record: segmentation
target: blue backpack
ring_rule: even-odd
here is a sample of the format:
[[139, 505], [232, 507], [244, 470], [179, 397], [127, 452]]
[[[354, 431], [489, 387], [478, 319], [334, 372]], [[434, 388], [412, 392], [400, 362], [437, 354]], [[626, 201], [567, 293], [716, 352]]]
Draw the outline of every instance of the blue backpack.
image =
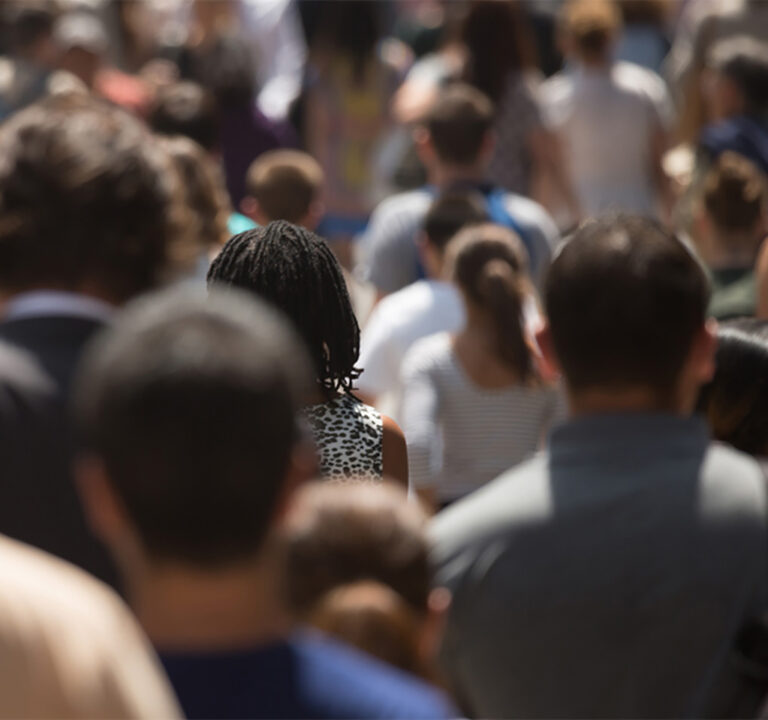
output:
[[[528, 254], [530, 271], [532, 276], [536, 275], [540, 260], [535, 246], [530, 236], [509, 213], [505, 203], [507, 192], [503, 188], [480, 186], [468, 186], [472, 189], [476, 189], [485, 199], [486, 209], [490, 222], [509, 228], [519, 236]], [[418, 264], [418, 278], [425, 278], [424, 270], [419, 259]], [[438, 191], [432, 186], [424, 187], [431, 195], [436, 196]]]

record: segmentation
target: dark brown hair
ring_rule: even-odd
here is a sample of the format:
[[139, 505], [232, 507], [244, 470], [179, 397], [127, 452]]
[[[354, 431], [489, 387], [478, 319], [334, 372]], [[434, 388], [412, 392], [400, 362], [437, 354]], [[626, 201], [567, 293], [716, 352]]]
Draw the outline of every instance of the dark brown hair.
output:
[[494, 110], [492, 102], [483, 93], [469, 85], [456, 83], [450, 85], [442, 91], [427, 115], [426, 126], [429, 132], [431, 141], [438, 158], [444, 162], [461, 166], [471, 165], [477, 160], [483, 144], [493, 124]]
[[461, 36], [469, 55], [465, 76], [466, 81], [487, 95], [494, 103], [498, 103], [502, 98], [511, 73], [519, 72], [535, 66], [535, 51], [531, 38], [533, 33], [526, 20], [524, 7], [519, 0], [476, 0], [470, 4], [461, 28]]
[[310, 614], [308, 620], [309, 624], [377, 658], [411, 674], [424, 677], [429, 674], [419, 653], [419, 626], [424, 617], [415, 611], [395, 590], [379, 582], [362, 580], [334, 588], [321, 598]]
[[733, 152], [726, 152], [718, 158], [705, 177], [703, 192], [704, 207], [717, 228], [727, 231], [748, 231], [754, 228], [764, 211], [766, 198], [764, 178], [756, 167], [747, 159]]
[[300, 616], [306, 616], [326, 594], [335, 588], [362, 580], [376, 581], [394, 590], [415, 611], [422, 614], [427, 610], [432, 578], [425, 532], [426, 518], [417, 504], [409, 502], [403, 490], [391, 484], [360, 483], [339, 484], [317, 483], [305, 487], [299, 494], [287, 523], [287, 600], [293, 611]]
[[531, 350], [526, 337], [524, 314], [525, 298], [531, 290], [527, 274], [527, 260], [525, 250], [519, 237], [509, 229], [494, 224], [485, 224], [464, 229], [450, 243], [447, 251], [453, 279], [469, 300], [487, 313], [493, 328], [498, 356], [517, 373], [522, 383], [536, 382], [538, 378]]
[[171, 257], [182, 257], [178, 179], [163, 148], [142, 123], [123, 111], [93, 98], [76, 94], [48, 98], [15, 115], [0, 130], [0, 286], [13, 292], [33, 286], [77, 288], [85, 283], [103, 286], [118, 302], [155, 286], [167, 274]]
[[180, 177], [186, 207], [192, 222], [191, 231], [203, 248], [223, 245], [229, 237], [228, 226], [228, 218], [232, 211], [223, 178], [218, 167], [200, 145], [189, 138], [183, 136], [161, 137], [161, 144], [169, 155]]
[[642, 387], [651, 390], [665, 403], [675, 386], [696, 335], [704, 326], [710, 293], [707, 278], [698, 262], [678, 238], [656, 221], [641, 216], [620, 214], [587, 221], [571, 237], [553, 261], [546, 280], [545, 305], [555, 351], [567, 383], [573, 389]]
[[297, 224], [305, 219], [312, 204], [320, 195], [324, 181], [324, 175], [322, 169], [312, 156], [303, 152], [292, 150], [277, 150], [263, 153], [250, 165], [246, 179], [247, 193], [258, 201], [260, 208], [269, 220], [284, 220]]

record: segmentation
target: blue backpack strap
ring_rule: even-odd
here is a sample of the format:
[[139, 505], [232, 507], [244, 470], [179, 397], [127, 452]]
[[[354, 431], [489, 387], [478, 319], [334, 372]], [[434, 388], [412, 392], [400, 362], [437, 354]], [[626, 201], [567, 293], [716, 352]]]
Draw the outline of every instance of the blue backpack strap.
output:
[[535, 276], [540, 259], [530, 236], [510, 214], [507, 209], [505, 201], [508, 192], [501, 188], [494, 188], [485, 195], [489, 217], [493, 223], [504, 226], [514, 231], [520, 238], [529, 256], [529, 264], [531, 275]]

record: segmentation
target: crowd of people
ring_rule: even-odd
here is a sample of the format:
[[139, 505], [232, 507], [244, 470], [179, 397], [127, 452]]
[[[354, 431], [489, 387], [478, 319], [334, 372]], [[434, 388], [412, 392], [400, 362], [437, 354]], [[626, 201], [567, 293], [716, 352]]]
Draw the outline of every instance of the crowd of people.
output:
[[151, 718], [766, 717], [768, 709], [768, 5], [756, 0], [65, 0], [8, 0], [0, 5], [0, 717]]

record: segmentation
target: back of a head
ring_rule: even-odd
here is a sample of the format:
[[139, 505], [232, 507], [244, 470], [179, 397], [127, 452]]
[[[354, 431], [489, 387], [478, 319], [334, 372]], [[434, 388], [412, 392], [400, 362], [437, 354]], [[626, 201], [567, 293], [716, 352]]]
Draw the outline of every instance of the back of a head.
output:
[[752, 455], [768, 456], [768, 321], [747, 318], [724, 323], [719, 329], [715, 373], [711, 382], [703, 388], [699, 406], [709, 422], [714, 437]]
[[310, 213], [313, 203], [317, 201], [320, 195], [324, 181], [324, 175], [321, 167], [308, 153], [292, 150], [276, 150], [262, 154], [251, 165], [248, 171], [246, 181], [247, 192], [258, 202], [262, 213], [271, 220], [284, 220], [296, 224], [302, 223]]
[[162, 89], [158, 93], [148, 121], [154, 131], [164, 135], [183, 135], [195, 141], [208, 152], [215, 150], [219, 139], [218, 112], [212, 95], [200, 85], [192, 82], [183, 81]]
[[621, 15], [616, 3], [611, 0], [570, 0], [563, 7], [561, 14], [561, 24], [577, 57], [588, 62], [601, 62], [609, 57], [611, 46], [621, 27]]
[[525, 7], [519, 0], [474, 0], [468, 7], [461, 26], [461, 38], [468, 51], [468, 66], [464, 76], [474, 86], [486, 94], [495, 103], [499, 103], [508, 85], [511, 73], [520, 72], [535, 65], [533, 61], [533, 44], [530, 39], [531, 30], [525, 21]]
[[[734, 232], [739, 233], [753, 230], [765, 212], [766, 194], [765, 181], [759, 170], [747, 159], [734, 153], [728, 152], [720, 156], [705, 177], [703, 191], [703, 202], [708, 215], [717, 230], [723, 233]], [[755, 238], [756, 243], [762, 238]]]
[[178, 182], [164, 151], [143, 124], [123, 111], [79, 94], [51, 97], [15, 115], [0, 131], [0, 288], [9, 293], [35, 287], [52, 287], [79, 290], [82, 286], [97, 287], [118, 303], [157, 284], [169, 270], [169, 262], [181, 249]]
[[423, 228], [428, 240], [431, 245], [440, 251], [444, 251], [450, 240], [462, 229], [467, 226], [483, 223], [489, 220], [485, 200], [479, 192], [453, 190], [449, 190], [439, 196], [432, 204], [425, 218]]
[[155, 560], [175, 562], [208, 569], [247, 560], [259, 550], [282, 492], [297, 435], [294, 415], [308, 381], [308, 364], [299, 344], [280, 317], [262, 303], [239, 293], [199, 293], [178, 289], [161, 295], [149, 296], [129, 308], [91, 350], [84, 363], [78, 387], [77, 415], [85, 450], [102, 460], [111, 483], [135, 526], [147, 553]]
[[160, 137], [160, 143], [170, 157], [180, 177], [185, 206], [190, 216], [191, 234], [202, 249], [224, 245], [229, 236], [227, 223], [231, 210], [223, 177], [215, 163], [202, 147], [188, 137], [182, 136]]
[[252, 46], [247, 37], [235, 32], [226, 31], [217, 33], [197, 49], [193, 56], [193, 74], [202, 86], [209, 89], [219, 106], [223, 108], [247, 105], [252, 102], [256, 86], [256, 80], [254, 70], [255, 65]]
[[465, 228], [448, 245], [447, 256], [453, 279], [464, 295], [467, 301], [484, 314], [490, 322], [495, 338], [496, 350], [500, 358], [514, 370], [522, 383], [534, 382], [538, 379], [526, 335], [524, 314], [525, 300], [531, 289], [527, 271], [527, 255], [519, 237], [508, 228], [491, 224], [484, 224]]
[[492, 102], [481, 91], [462, 83], [454, 83], [442, 90], [427, 114], [426, 125], [432, 145], [439, 160], [446, 164], [461, 167], [472, 166], [477, 162], [494, 120], [494, 110]]
[[340, 265], [325, 241], [307, 229], [282, 221], [274, 221], [267, 225], [235, 235], [229, 240], [212, 264], [208, 274], [209, 287], [220, 284], [245, 289], [270, 302], [288, 316], [303, 339], [313, 361], [318, 382], [326, 391], [351, 390], [360, 372], [355, 366], [359, 355], [360, 332]]
[[356, 484], [340, 484], [314, 483], [301, 490], [286, 523], [287, 560], [287, 599], [290, 607], [300, 617], [306, 616], [329, 591], [364, 579], [380, 583], [393, 590], [418, 614], [426, 614], [432, 578], [425, 532], [426, 518], [417, 504], [409, 502], [403, 490], [393, 485], [362, 483]]
[[724, 39], [714, 44], [707, 58], [707, 66], [730, 79], [739, 89], [743, 95], [746, 113], [762, 115], [768, 110], [768, 44], [746, 36], [738, 36]]
[[346, 643], [404, 671], [418, 676], [427, 674], [419, 653], [420, 623], [421, 618], [395, 590], [381, 583], [368, 580], [362, 580], [334, 588], [321, 598], [309, 615], [308, 621], [311, 626], [340, 639]]
[[9, 3], [3, 10], [7, 13], [7, 40], [9, 48], [13, 54], [24, 55], [38, 43], [52, 35], [55, 23], [56, 16], [49, 3], [26, 0], [22, 3], [17, 3], [15, 7]]
[[703, 271], [688, 249], [658, 222], [644, 217], [620, 214], [589, 221], [582, 225], [565, 245], [550, 267], [545, 290], [545, 306], [556, 354], [567, 384], [572, 391], [642, 387], [664, 397], [674, 389], [695, 337], [704, 325], [709, 298], [709, 286]]

